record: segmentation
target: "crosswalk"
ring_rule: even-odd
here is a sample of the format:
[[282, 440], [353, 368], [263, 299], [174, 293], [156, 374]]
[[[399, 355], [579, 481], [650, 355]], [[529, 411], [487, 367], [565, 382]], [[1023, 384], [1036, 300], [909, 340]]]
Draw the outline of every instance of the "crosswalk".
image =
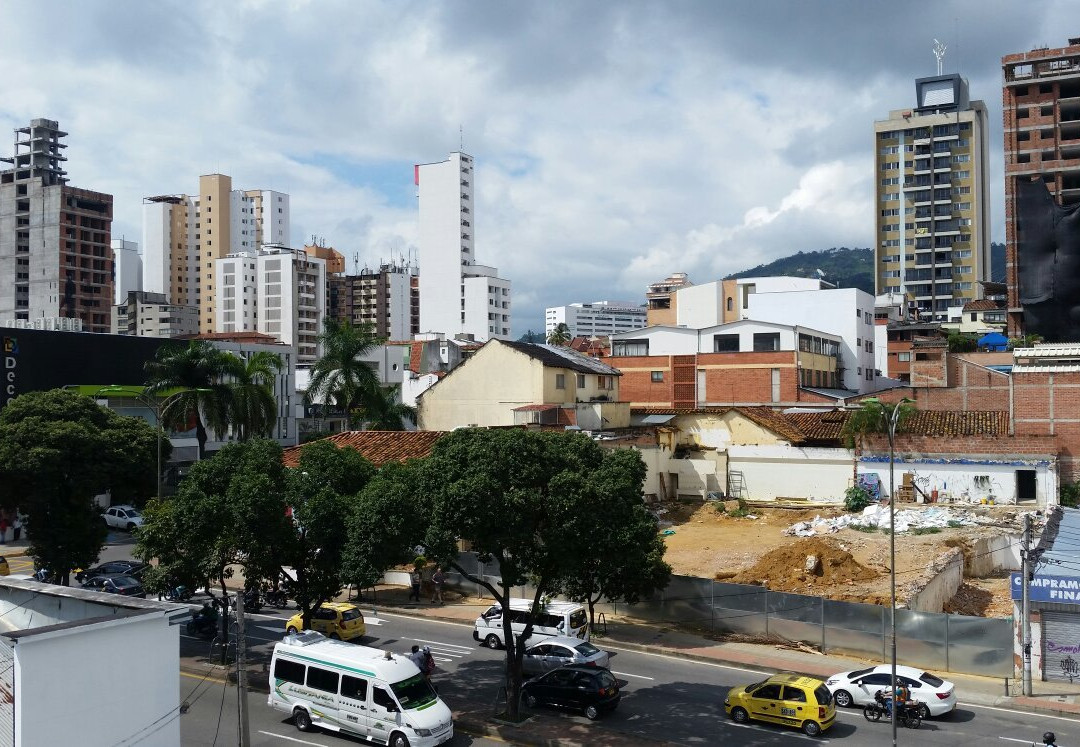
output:
[[414, 641], [422, 646], [426, 645], [430, 647], [432, 655], [436, 662], [449, 663], [465, 657], [474, 651], [476, 647], [469, 647], [437, 641], [412, 638], [404, 639]]

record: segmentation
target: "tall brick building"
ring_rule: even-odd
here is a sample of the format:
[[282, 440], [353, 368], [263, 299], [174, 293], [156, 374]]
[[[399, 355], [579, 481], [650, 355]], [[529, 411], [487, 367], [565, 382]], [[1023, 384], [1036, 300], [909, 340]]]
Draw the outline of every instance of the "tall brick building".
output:
[[1017, 182], [1022, 179], [1042, 181], [1058, 205], [1067, 206], [1080, 203], [1080, 36], [1069, 39], [1066, 47], [1034, 49], [1028, 52], [1007, 55], [1002, 58], [1005, 177], [1006, 243], [1006, 279], [1008, 290], [1008, 334], [1019, 335], [1023, 326], [1017, 246]]

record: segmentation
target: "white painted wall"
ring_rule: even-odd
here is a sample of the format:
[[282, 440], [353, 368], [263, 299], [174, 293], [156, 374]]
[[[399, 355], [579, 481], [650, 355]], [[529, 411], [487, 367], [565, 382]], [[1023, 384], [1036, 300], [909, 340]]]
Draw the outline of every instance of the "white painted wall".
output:
[[754, 335], [761, 333], [780, 333], [780, 351], [793, 351], [797, 349], [797, 330], [793, 328], [774, 324], [756, 324], [752, 321], [742, 321], [721, 325], [713, 326], [699, 330], [697, 353], [714, 353], [714, 334], [737, 334], [739, 338], [739, 346], [740, 352], [753, 352]]
[[746, 492], [753, 500], [767, 500], [790, 497], [823, 500], [842, 500], [846, 489], [853, 477], [851, 450], [836, 448], [806, 448], [781, 444], [777, 445], [743, 446], [732, 445], [728, 449], [728, 470], [743, 472]]
[[[922, 461], [907, 462], [901, 457], [897, 457], [894, 469], [895, 485], [898, 489], [902, 485], [904, 472], [912, 472], [917, 485], [929, 494], [933, 490], [949, 494], [954, 502], [975, 501], [993, 494], [996, 504], [1011, 504], [1016, 502], [1016, 469], [1034, 469], [1036, 473], [1036, 495], [1038, 505], [1056, 505], [1058, 500], [1058, 477], [1055, 465], [1034, 460], [1024, 461], [1003, 458], [998, 464], [991, 460], [979, 461], [970, 458], [967, 463], [938, 463]], [[858, 467], [859, 474], [875, 473], [880, 478], [885, 495], [889, 489], [889, 466], [887, 461], [869, 462], [860, 460]]]
[[451, 336], [462, 331], [461, 286], [461, 266], [463, 260], [473, 261], [471, 249], [466, 253], [461, 235], [464, 231], [463, 219], [470, 223], [468, 234], [474, 237], [476, 228], [472, 197], [473, 189], [463, 190], [460, 183], [465, 175], [462, 171], [462, 154], [453, 152], [445, 162], [417, 165], [419, 216], [418, 235], [420, 274], [420, 331], [443, 332]]
[[290, 198], [288, 194], [269, 190], [261, 190], [263, 212], [261, 217], [262, 223], [262, 243], [267, 244], [273, 244], [290, 245]]
[[119, 304], [125, 302], [129, 291], [142, 291], [142, 260], [138, 250], [138, 243], [121, 239], [113, 239], [111, 243], [114, 259], [114, 304]]
[[148, 202], [143, 204], [142, 244], [143, 248], [143, 290], [165, 294], [168, 300], [172, 302], [169, 278], [170, 269], [169, 262], [169, 248], [171, 241], [170, 219], [172, 206], [167, 203]]
[[411, 275], [406, 272], [389, 272], [385, 274], [388, 286], [388, 295], [387, 306], [389, 314], [389, 340], [398, 341], [411, 339]]
[[649, 355], [692, 355], [698, 350], [698, 331], [694, 329], [662, 326], [653, 326], [630, 332], [613, 335], [612, 340], [636, 340], [647, 339], [649, 343]]
[[33, 747], [40, 745], [77, 745], [91, 747], [136, 743], [153, 747], [174, 747], [180, 744], [180, 718], [167, 718], [179, 707], [179, 626], [170, 627], [160, 616], [142, 618], [116, 619], [89, 626], [25, 637], [15, 645], [15, 723], [18, 745]]
[[723, 319], [723, 307], [724, 303], [722, 281], [713, 282], [681, 288], [676, 293], [676, 313], [678, 326], [684, 326], [692, 328], [699, 328], [713, 326], [721, 323]]

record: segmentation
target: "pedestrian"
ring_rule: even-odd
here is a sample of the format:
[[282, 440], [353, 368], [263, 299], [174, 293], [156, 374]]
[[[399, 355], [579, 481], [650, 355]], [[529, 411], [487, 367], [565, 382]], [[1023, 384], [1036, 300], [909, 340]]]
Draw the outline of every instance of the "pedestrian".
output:
[[415, 567], [410, 575], [411, 591], [408, 601], [415, 599], [419, 604], [420, 600], [421, 586], [422, 575], [419, 567]]
[[0, 515], [0, 544], [4, 544], [6, 541], [7, 530], [9, 525], [8, 520], [6, 515]]
[[17, 513], [14, 518], [12, 526], [13, 528], [13, 542], [19, 542], [21, 537], [22, 527], [22, 522], [20, 517]]
[[422, 673], [425, 668], [425, 654], [420, 649], [419, 645], [413, 645], [411, 648], [411, 652], [408, 656], [409, 660], [413, 662]]
[[434, 604], [437, 598], [440, 605], [444, 604], [442, 593], [443, 585], [446, 579], [446, 575], [443, 573], [442, 569], [437, 567], [431, 579], [433, 586], [433, 594], [431, 599], [431, 603]]
[[422, 651], [424, 659], [422, 670], [426, 677], [429, 681], [434, 672], [436, 667], [435, 661], [429, 646], [424, 646]]

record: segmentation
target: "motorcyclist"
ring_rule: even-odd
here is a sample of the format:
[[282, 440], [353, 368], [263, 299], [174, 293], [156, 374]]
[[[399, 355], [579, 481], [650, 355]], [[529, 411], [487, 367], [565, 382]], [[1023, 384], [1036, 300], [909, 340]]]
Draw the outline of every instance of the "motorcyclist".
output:
[[1041, 744], [1034, 742], [1032, 743], [1032, 747], [1056, 747], [1056, 735], [1052, 732], [1048, 731], [1043, 734], [1043, 740]]
[[202, 608], [197, 612], [193, 613], [193, 624], [197, 631], [212, 630], [216, 627], [219, 617], [216, 600], [212, 602], [205, 602]]

